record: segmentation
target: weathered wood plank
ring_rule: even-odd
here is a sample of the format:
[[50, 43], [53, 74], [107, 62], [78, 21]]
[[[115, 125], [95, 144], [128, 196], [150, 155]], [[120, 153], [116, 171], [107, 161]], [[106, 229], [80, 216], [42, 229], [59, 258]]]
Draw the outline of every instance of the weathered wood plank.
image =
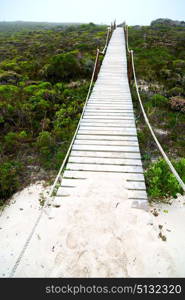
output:
[[72, 150], [79, 150], [100, 151], [104, 151], [125, 152], [131, 152], [136, 153], [140, 152], [138, 146], [118, 146], [100, 145], [76, 145], [75, 143], [72, 147]]
[[139, 198], [143, 199], [147, 199], [147, 196], [146, 191], [132, 190], [128, 190], [128, 198], [133, 199], [141, 199]]
[[77, 134], [76, 138], [76, 142], [78, 140], [94, 140], [111, 141], [138, 141], [137, 138], [137, 136], [113, 136], [109, 135], [111, 136], [105, 135], [106, 136], [100, 135], [93, 135]]
[[95, 129], [91, 128], [80, 128], [78, 132], [81, 134], [92, 134], [99, 135], [97, 134], [106, 135], [118, 135], [127, 136], [132, 135], [130, 136], [135, 136], [137, 135], [136, 130], [135, 128], [124, 128], [124, 130], [112, 130], [114, 129], [108, 130], [102, 130], [102, 128], [99, 130]]
[[77, 157], [81, 156], [100, 157], [115, 158], [132, 159], [140, 159], [140, 153], [138, 152], [133, 152], [135, 153], [129, 152], [123, 152], [103, 151], [83, 150], [72, 150], [71, 153], [72, 156], [77, 156]]
[[[84, 164], [68, 163], [66, 167], [67, 170], [79, 170], [94, 171], [98, 172], [99, 171], [113, 172], [124, 173], [143, 173], [143, 170], [141, 166], [130, 166], [108, 165], [90, 164]], [[98, 176], [97, 179], [98, 181]]]
[[137, 146], [138, 148], [138, 142], [136, 141], [118, 141], [120, 140], [116, 141], [109, 141], [103, 140], [105, 141], [99, 140], [86, 140], [88, 139], [84, 140], [85, 139], [80, 140], [76, 139], [74, 143], [74, 145], [101, 145], [122, 146]]
[[[92, 174], [91, 172], [83, 170], [79, 171], [75, 170], [65, 170], [64, 173], [63, 177], [66, 178], [75, 178], [80, 179], [78, 178], [85, 179], [89, 178]], [[123, 175], [123, 179], [132, 180], [137, 180], [139, 182], [144, 182], [144, 178], [143, 174], [135, 173], [124, 173], [126, 174], [121, 174]], [[102, 171], [102, 173], [107, 173], [104, 171]], [[130, 182], [129, 180], [128, 182]]]
[[112, 165], [129, 166], [141, 166], [141, 161], [136, 159], [126, 159], [112, 158], [99, 157], [79, 156], [75, 156], [71, 155], [69, 158], [68, 162], [71, 163], [76, 163], [95, 164]]

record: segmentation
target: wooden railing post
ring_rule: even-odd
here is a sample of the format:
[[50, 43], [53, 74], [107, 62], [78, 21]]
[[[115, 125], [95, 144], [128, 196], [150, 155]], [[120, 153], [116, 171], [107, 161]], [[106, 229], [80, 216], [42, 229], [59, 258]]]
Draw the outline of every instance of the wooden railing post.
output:
[[114, 20], [114, 26], [113, 24], [115, 30], [116, 28], [116, 20]]
[[[126, 25], [124, 25], [124, 31], [125, 37], [125, 41], [127, 41], [127, 34]], [[128, 49], [127, 48], [127, 50], [128, 50]]]
[[97, 78], [99, 70], [99, 61], [100, 51], [101, 50], [97, 49], [96, 56], [96, 63], [95, 68], [94, 79], [94, 83], [97, 79]]
[[132, 50], [128, 52], [128, 77], [129, 85], [131, 85], [131, 83], [133, 76], [132, 61]]

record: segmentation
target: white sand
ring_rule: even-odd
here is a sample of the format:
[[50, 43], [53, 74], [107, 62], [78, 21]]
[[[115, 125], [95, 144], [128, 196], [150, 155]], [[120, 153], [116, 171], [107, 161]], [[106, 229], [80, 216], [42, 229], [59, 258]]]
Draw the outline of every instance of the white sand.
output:
[[[180, 196], [178, 199], [174, 200], [172, 205], [162, 204], [156, 204], [151, 207], [149, 212], [142, 210], [131, 208], [130, 202], [126, 198], [121, 202], [115, 194], [115, 199], [109, 199], [105, 189], [104, 197], [99, 201], [95, 201], [93, 195], [88, 197], [84, 193], [79, 202], [78, 192], [75, 199], [64, 198], [59, 208], [52, 208], [53, 219], [49, 219], [47, 214], [44, 214], [15, 275], [21, 277], [128, 277], [185, 277], [185, 272], [185, 202], [185, 197]], [[39, 183], [27, 188], [13, 197], [10, 205], [5, 208], [1, 215], [0, 222], [0, 277], [9, 277], [10, 272], [40, 211], [39, 198], [40, 192], [47, 190]], [[159, 216], [154, 216], [150, 211], [156, 209]], [[166, 241], [159, 238], [160, 230]], [[161, 224], [163, 229], [158, 229]]]
[[43, 188], [43, 182], [38, 182], [38, 183], [31, 185], [20, 192], [16, 193], [10, 200], [8, 205], [0, 212], [0, 276], [5, 277], [9, 276], [10, 271], [16, 260], [30, 232], [37, 217], [40, 212], [41, 207], [39, 201], [43, 192], [45, 195], [48, 189]]

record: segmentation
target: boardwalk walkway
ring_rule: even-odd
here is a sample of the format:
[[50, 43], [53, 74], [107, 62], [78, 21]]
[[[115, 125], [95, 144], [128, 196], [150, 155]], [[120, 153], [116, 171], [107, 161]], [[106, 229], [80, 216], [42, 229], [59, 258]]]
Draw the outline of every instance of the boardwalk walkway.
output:
[[[74, 179], [91, 177], [96, 172], [108, 172], [112, 175], [113, 182], [115, 174], [127, 180], [126, 187], [128, 191], [128, 198], [136, 200], [146, 200], [147, 198], [139, 149], [134, 117], [133, 108], [127, 76], [127, 61], [126, 59], [124, 34], [122, 28], [118, 28], [114, 33], [111, 40], [104, 60], [96, 83], [86, 108], [79, 131], [73, 146], [72, 151], [67, 164], [62, 185], [58, 192], [58, 196], [71, 194], [73, 190], [69, 187], [79, 185], [79, 181]], [[99, 181], [99, 173], [96, 173], [93, 179]], [[85, 188], [85, 181], [83, 181], [83, 188]], [[111, 192], [114, 194], [113, 189]]]
[[[52, 206], [49, 220], [47, 214], [43, 215], [28, 248], [17, 269], [15, 276], [57, 276], [61, 277], [100, 276], [128, 276], [127, 272], [124, 268], [124, 257], [121, 251], [123, 245], [118, 237], [122, 229], [122, 221], [127, 216], [126, 209], [146, 204], [147, 198], [140, 154], [134, 117], [133, 107], [127, 77], [127, 66], [124, 33], [122, 28], [117, 28], [113, 33], [95, 85], [89, 100], [65, 170], [63, 176], [62, 185], [58, 190]], [[122, 267], [117, 266], [122, 262]]]

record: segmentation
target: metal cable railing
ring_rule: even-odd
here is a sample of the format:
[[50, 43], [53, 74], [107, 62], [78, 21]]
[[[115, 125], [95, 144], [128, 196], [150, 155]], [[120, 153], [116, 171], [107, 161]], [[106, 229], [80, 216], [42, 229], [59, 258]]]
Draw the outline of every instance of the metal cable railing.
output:
[[140, 105], [144, 118], [145, 121], [158, 148], [165, 160], [173, 174], [179, 183], [185, 193], [185, 185], [183, 181], [175, 169], [168, 157], [164, 151], [155, 134], [150, 123], [143, 106], [139, 91], [136, 75], [134, 61], [134, 51], [129, 49], [128, 38], [128, 26], [125, 26], [125, 32], [126, 46], [127, 50], [131, 57], [131, 62], [134, 80], [137, 94]]

